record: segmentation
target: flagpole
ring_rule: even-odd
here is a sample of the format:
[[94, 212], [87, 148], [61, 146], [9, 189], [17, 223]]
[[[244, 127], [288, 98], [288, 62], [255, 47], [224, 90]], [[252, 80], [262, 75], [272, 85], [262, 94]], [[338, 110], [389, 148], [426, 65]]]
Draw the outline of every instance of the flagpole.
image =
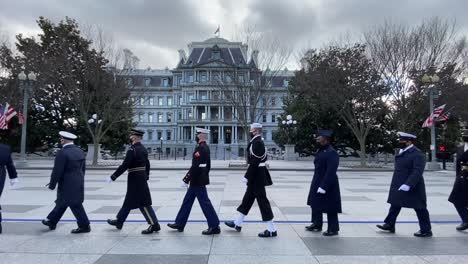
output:
[[[438, 163], [437, 164], [436, 149], [436, 124], [435, 119], [431, 127], [431, 144], [430, 148], [431, 152], [431, 161], [429, 165], [429, 169], [440, 169], [440, 167]], [[434, 97], [435, 87], [430, 85], [429, 90], [430, 110], [430, 114], [432, 115], [434, 111]]]

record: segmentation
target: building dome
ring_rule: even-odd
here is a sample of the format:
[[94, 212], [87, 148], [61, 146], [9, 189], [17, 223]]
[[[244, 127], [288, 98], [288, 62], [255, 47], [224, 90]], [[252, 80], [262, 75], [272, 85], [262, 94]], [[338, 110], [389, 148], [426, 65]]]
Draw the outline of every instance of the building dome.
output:
[[210, 38], [204, 41], [204, 43], [217, 44], [225, 43], [229, 43], [229, 41], [223, 38], [217, 37], [212, 37], [214, 38]]

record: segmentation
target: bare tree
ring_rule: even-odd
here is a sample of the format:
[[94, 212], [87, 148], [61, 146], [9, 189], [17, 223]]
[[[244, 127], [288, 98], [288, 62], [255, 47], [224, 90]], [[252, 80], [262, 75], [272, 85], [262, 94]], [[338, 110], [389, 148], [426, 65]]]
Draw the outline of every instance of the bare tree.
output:
[[271, 33], [257, 31], [254, 27], [244, 26], [237, 30], [234, 38], [244, 43], [253, 52], [244, 55], [248, 58], [246, 64], [232, 72], [227, 74], [227, 79], [218, 78], [218, 81], [225, 95], [227, 102], [234, 107], [234, 117], [240, 124], [243, 129], [244, 139], [248, 137], [249, 126], [251, 122], [258, 122], [267, 109], [267, 104], [263, 103], [270, 101], [273, 81], [281, 75], [291, 55], [291, 49], [287, 46], [278, 38]]
[[371, 29], [364, 33], [364, 40], [367, 46], [371, 58], [374, 65], [385, 82], [391, 86], [389, 96], [393, 110], [390, 117], [395, 121], [397, 129], [407, 129], [415, 119], [411, 117], [411, 106], [408, 98], [414, 91], [414, 81], [410, 72], [428, 70], [432, 68], [437, 68], [441, 67], [446, 63], [458, 62], [463, 59], [463, 54], [466, 54], [466, 40], [458, 33], [455, 21], [448, 21], [435, 17], [424, 21], [420, 24], [412, 27], [405, 25], [392, 23], [388, 21]]
[[96, 26], [90, 26], [87, 31], [87, 35], [91, 42], [92, 47], [104, 58], [106, 62], [104, 71], [101, 64], [97, 63], [92, 65], [95, 69], [89, 69], [89, 74], [85, 77], [88, 84], [76, 99], [75, 104], [80, 110], [81, 121], [86, 124], [87, 129], [91, 136], [94, 146], [93, 165], [97, 165], [98, 161], [99, 147], [103, 139], [109, 131], [115, 128], [118, 124], [127, 123], [130, 127], [132, 124], [133, 108], [138, 102], [131, 100], [131, 96], [143, 96], [148, 89], [140, 87], [137, 88], [134, 83], [126, 80], [137, 65], [138, 58], [128, 49], [121, 49], [116, 45], [111, 36], [107, 34], [100, 28]]

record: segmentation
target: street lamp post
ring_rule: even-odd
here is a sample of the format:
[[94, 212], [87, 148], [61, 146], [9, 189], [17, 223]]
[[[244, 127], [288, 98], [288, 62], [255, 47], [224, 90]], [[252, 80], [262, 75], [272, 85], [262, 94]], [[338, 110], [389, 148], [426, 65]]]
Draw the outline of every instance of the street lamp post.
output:
[[284, 160], [292, 161], [297, 159], [296, 158], [295, 149], [295, 145], [291, 143], [291, 139], [290, 135], [294, 126], [297, 124], [297, 121], [293, 119], [292, 115], [287, 115], [286, 119], [281, 122], [283, 125], [287, 134], [287, 144], [285, 144], [285, 149]]
[[[101, 157], [100, 152], [100, 144], [95, 145], [94, 139], [91, 145], [90, 143], [88, 146], [87, 160], [92, 160], [94, 163], [94, 156], [98, 156], [96, 158], [96, 162], [98, 162]], [[102, 120], [98, 118], [97, 114], [95, 112], [88, 121], [89, 125], [93, 128], [94, 128], [94, 132], [93, 133], [95, 139], [98, 130], [98, 126], [101, 124]]]
[[27, 76], [23, 71], [18, 76], [20, 82], [20, 86], [23, 90], [24, 95], [23, 100], [23, 120], [21, 138], [21, 160], [19, 166], [27, 166], [26, 155], [26, 137], [27, 129], [28, 107], [28, 103], [30, 94], [32, 91], [34, 83], [36, 80], [36, 75], [34, 72], [30, 72]]
[[286, 120], [283, 120], [282, 123], [285, 126], [288, 139], [287, 142], [287, 144], [291, 144], [290, 139], [291, 128], [298, 123], [297, 122], [297, 121], [293, 119], [292, 115], [287, 115]]
[[161, 154], [163, 150], [163, 137], [161, 137], [160, 140], [160, 148], [159, 157], [159, 161], [161, 158]]
[[[422, 82], [429, 85], [428, 86], [429, 101], [430, 109], [430, 116], [432, 116], [434, 111], [434, 101], [436, 93], [438, 94], [435, 85], [440, 79], [436, 74], [430, 76], [426, 74], [422, 77]], [[430, 148], [431, 152], [431, 162], [427, 165], [428, 169], [437, 170], [435, 169], [440, 169], [440, 165], [437, 163], [436, 152], [436, 134], [435, 121], [434, 119], [431, 128], [431, 144]]]

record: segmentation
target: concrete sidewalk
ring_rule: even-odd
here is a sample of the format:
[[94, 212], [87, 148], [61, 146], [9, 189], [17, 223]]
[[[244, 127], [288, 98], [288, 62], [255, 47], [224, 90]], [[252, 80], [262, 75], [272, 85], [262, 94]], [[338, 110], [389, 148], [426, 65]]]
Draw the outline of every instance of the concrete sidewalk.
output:
[[[106, 219], [115, 217], [122, 204], [126, 189], [126, 175], [109, 185], [104, 180], [113, 172], [109, 170], [87, 170], [86, 177], [84, 206], [91, 221], [92, 233], [71, 235], [70, 230], [76, 227], [73, 214], [68, 210], [54, 232], [49, 230], [39, 222], [53, 208], [56, 193], [48, 190], [43, 186], [49, 181], [50, 171], [42, 170], [19, 170], [19, 184], [13, 189], [6, 185], [1, 199], [4, 233], [0, 235], [0, 263], [30, 264], [35, 263], [59, 264], [68, 263], [93, 264], [164, 263], [209, 264], [236, 264], [249, 263], [272, 264], [310, 264], [377, 263], [422, 264], [432, 263], [451, 264], [466, 263], [468, 256], [468, 233], [455, 231], [455, 227], [460, 221], [456, 211], [447, 199], [453, 184], [454, 176], [452, 172], [426, 172], [425, 176], [428, 198], [428, 206], [433, 226], [434, 238], [423, 239], [412, 237], [419, 228], [414, 210], [403, 209], [398, 220], [396, 234], [387, 234], [378, 231], [375, 225], [383, 220], [389, 207], [386, 201], [392, 172], [365, 172], [345, 171], [339, 172], [343, 209], [343, 213], [339, 217], [341, 223], [339, 237], [324, 237], [319, 233], [307, 232], [304, 228], [310, 221], [310, 209], [306, 204], [312, 173], [295, 171], [272, 171], [273, 184], [267, 191], [278, 228], [278, 238], [262, 239], [256, 235], [266, 228], [257, 205], [252, 208], [240, 233], [221, 225], [222, 234], [214, 236], [202, 236], [201, 231], [207, 228], [205, 219], [198, 203], [194, 204], [188, 223], [183, 233], [171, 231], [165, 224], [173, 221], [181, 205], [186, 189], [179, 187], [186, 170], [152, 171], [149, 183], [155, 211], [162, 224], [162, 230], [156, 234], [144, 236], [139, 233], [148, 226], [138, 210], [133, 210], [122, 230], [118, 230], [106, 224]], [[244, 172], [231, 170], [218, 170], [210, 173], [209, 196], [221, 220], [231, 220], [237, 216], [236, 209], [240, 203], [246, 187], [241, 181]]]

